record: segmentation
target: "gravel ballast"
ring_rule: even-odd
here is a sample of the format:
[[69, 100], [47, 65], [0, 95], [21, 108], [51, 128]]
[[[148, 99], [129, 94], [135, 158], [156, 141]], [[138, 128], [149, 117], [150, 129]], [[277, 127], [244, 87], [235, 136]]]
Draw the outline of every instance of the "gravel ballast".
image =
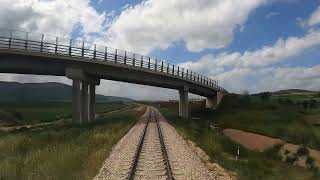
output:
[[[174, 127], [170, 125], [157, 109], [154, 108], [154, 114], [157, 116], [161, 130], [171, 169], [174, 179], [180, 180], [193, 179], [201, 180], [216, 179], [220, 179], [207, 169], [205, 165], [188, 144], [186, 140], [177, 133]], [[132, 167], [133, 161], [140, 139], [142, 136], [144, 127], [149, 117], [150, 111], [152, 107], [148, 107], [146, 111], [134, 127], [133, 126], [130, 130], [117, 144], [113, 149], [111, 153], [104, 163], [98, 174], [94, 178], [94, 180], [115, 179], [125, 179], [127, 178]], [[167, 179], [165, 164], [162, 154], [155, 118], [152, 115], [147, 129], [145, 138], [135, 174], [134, 179]]]

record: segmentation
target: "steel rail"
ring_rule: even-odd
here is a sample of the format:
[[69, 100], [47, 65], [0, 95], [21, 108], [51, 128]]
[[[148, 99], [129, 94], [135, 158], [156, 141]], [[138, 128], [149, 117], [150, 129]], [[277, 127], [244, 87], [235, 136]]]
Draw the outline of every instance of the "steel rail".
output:
[[138, 163], [138, 159], [139, 160], [142, 148], [145, 137], [146, 132], [149, 122], [151, 118], [151, 107], [149, 107], [149, 116], [143, 131], [142, 136], [140, 139], [137, 150], [135, 154], [134, 160], [127, 179], [132, 180], [133, 180], [136, 169]]
[[165, 146], [163, 137], [161, 129], [154, 107], [150, 107], [150, 111], [148, 120], [143, 131], [142, 137], [140, 139], [139, 143], [135, 156], [132, 167], [130, 170], [129, 174], [127, 179], [132, 180], [134, 179], [135, 174], [137, 166], [139, 160], [145, 137], [146, 131], [148, 127], [149, 121], [150, 121], [152, 112], [153, 112], [153, 116], [151, 117], [155, 118], [156, 122], [159, 139], [162, 153], [165, 163], [166, 175], [168, 176], [167, 180], [172, 180], [174, 179], [172, 173], [170, 164]]
[[172, 173], [170, 163], [169, 161], [167, 152], [164, 141], [161, 129], [159, 122], [159, 121], [155, 112], [156, 112], [154, 109], [154, 116], [156, 120], [157, 127], [160, 140], [162, 152], [165, 162], [167, 175], [168, 175], [168, 180], [172, 180], [174, 179]]

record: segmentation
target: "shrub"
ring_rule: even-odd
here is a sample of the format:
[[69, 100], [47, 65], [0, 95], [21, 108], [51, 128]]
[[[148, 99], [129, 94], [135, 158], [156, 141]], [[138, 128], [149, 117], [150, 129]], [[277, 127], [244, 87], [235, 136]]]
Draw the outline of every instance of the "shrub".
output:
[[249, 90], [243, 90], [242, 93], [242, 95], [250, 95], [250, 94]]
[[11, 113], [14, 118], [15, 116], [15, 119], [20, 120], [22, 120], [23, 119], [21, 114], [15, 110], [7, 110], [7, 112]]
[[302, 102], [302, 105], [305, 110], [306, 109], [309, 107], [309, 101], [305, 100]]
[[300, 102], [302, 101], [297, 101], [296, 104], [299, 108], [300, 107], [302, 103]]
[[317, 101], [313, 99], [310, 99], [309, 102], [309, 106], [312, 110], [313, 109], [317, 108]]
[[272, 95], [272, 93], [270, 92], [261, 92], [263, 93], [259, 93], [258, 96], [263, 100], [269, 100]]
[[287, 105], [291, 106], [295, 105], [295, 103], [292, 99], [288, 98], [279, 98], [278, 100], [279, 104], [283, 105]]

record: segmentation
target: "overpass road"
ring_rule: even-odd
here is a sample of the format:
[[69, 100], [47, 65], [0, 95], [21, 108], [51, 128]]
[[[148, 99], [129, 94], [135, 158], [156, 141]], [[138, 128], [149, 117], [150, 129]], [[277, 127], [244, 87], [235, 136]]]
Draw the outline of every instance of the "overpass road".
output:
[[217, 84], [218, 82], [202, 75], [181, 67], [169, 63], [145, 56], [130, 52], [94, 44], [77, 41], [70, 39], [48, 36], [41, 34], [32, 33], [13, 30], [1, 30], [0, 32], [0, 73], [31, 74], [40, 75], [65, 76], [73, 81], [73, 122], [82, 124], [93, 121], [95, 116], [95, 87], [100, 84], [100, 80], [104, 79], [146, 85], [174, 89], [178, 90], [180, 95], [179, 108], [179, 115], [184, 118], [188, 118], [189, 114], [188, 107], [188, 92], [207, 97], [207, 108], [215, 108], [224, 94], [229, 93]]

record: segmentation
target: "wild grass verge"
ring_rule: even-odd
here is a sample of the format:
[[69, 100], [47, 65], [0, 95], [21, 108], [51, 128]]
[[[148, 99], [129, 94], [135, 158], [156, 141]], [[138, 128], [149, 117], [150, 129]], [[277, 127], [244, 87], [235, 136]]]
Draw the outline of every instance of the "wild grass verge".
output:
[[96, 123], [84, 126], [65, 125], [43, 129], [34, 129], [21, 132], [7, 133], [0, 134], [0, 180], [23, 179], [55, 179], [59, 180], [64, 179], [91, 179], [97, 173], [103, 162], [110, 152], [114, 144], [122, 137], [123, 137], [136, 121], [138, 112], [133, 109], [101, 116]]
[[[177, 115], [176, 111], [169, 108], [164, 107], [160, 110], [168, 120], [177, 130], [182, 136], [193, 141], [208, 154], [213, 162], [216, 162], [225, 168], [237, 173], [240, 179], [249, 180], [253, 180], [260, 179], [264, 180], [283, 179], [297, 180], [320, 179], [320, 176], [318, 172], [293, 166], [288, 163], [281, 162], [278, 154], [279, 146], [264, 152], [258, 152], [250, 151], [242, 147], [230, 140], [219, 131], [212, 131], [208, 125], [213, 124], [222, 128], [234, 128], [280, 138], [299, 144], [305, 143], [314, 147], [319, 147], [317, 136], [311, 131], [312, 129], [304, 120], [304, 115], [299, 110], [292, 107], [280, 105], [271, 101], [262, 101], [255, 97], [240, 97], [228, 96], [221, 105], [221, 109], [214, 112], [202, 109], [194, 109], [192, 115], [193, 119], [186, 120], [180, 119]], [[235, 157], [239, 147], [240, 153], [238, 162]]]

